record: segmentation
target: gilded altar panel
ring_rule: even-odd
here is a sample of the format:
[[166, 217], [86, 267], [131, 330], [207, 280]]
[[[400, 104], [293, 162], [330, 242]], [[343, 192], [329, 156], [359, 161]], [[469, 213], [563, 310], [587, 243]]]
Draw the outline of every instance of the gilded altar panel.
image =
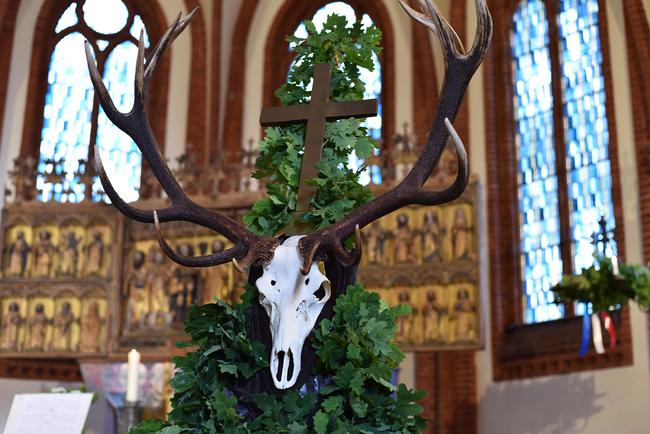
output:
[[[203, 269], [193, 269], [179, 266], [166, 257], [159, 246], [153, 225], [128, 221], [107, 204], [24, 203], [5, 206], [0, 234], [2, 240], [0, 290], [0, 357], [68, 358], [122, 360], [130, 348], [138, 348], [148, 360], [169, 360], [176, 352], [175, 343], [183, 338], [183, 323], [193, 303], [207, 303], [217, 299], [233, 302], [239, 298], [245, 285], [245, 276], [236, 272], [231, 264]], [[477, 245], [476, 186], [474, 182], [461, 198], [453, 203], [436, 207], [408, 207], [371, 224], [362, 231], [364, 253], [358, 280], [377, 292], [389, 305], [408, 304], [413, 308], [411, 314], [399, 319], [397, 341], [404, 350], [435, 350], [476, 349], [482, 346], [482, 298], [479, 290]], [[162, 224], [165, 239], [180, 253], [189, 256], [210, 254], [232, 247], [226, 239], [194, 224]], [[215, 208], [239, 220], [256, 197], [225, 195]], [[145, 209], [157, 209], [167, 206], [163, 200], [138, 204]]]

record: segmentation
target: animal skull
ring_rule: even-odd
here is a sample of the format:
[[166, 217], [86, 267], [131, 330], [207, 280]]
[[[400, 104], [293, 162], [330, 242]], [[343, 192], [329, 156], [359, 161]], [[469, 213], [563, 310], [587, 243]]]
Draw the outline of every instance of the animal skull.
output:
[[300, 372], [302, 348], [325, 304], [331, 296], [331, 289], [329, 281], [314, 262], [307, 276], [301, 273], [302, 258], [298, 250], [298, 241], [303, 236], [292, 236], [276, 248], [273, 259], [263, 269], [263, 275], [255, 282], [259, 292], [259, 301], [269, 316], [272, 345], [270, 369], [275, 386], [279, 389], [288, 389], [294, 385]]

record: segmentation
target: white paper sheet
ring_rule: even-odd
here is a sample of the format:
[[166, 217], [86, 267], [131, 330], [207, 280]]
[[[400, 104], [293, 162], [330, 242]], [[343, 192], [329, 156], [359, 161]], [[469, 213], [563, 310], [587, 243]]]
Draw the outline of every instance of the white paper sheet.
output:
[[89, 411], [93, 395], [88, 393], [52, 393], [48, 394], [18, 394], [14, 398], [6, 425], [3, 434], [81, 434]]

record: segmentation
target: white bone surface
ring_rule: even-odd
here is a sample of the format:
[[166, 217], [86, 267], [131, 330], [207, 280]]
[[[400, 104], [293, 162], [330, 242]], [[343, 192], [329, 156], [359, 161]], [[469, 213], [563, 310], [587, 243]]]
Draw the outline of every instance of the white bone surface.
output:
[[[312, 264], [308, 275], [302, 275], [301, 268], [303, 260], [298, 250], [298, 241], [303, 236], [293, 236], [277, 247], [272, 261], [263, 268], [263, 275], [255, 282], [259, 292], [259, 301], [269, 316], [272, 339], [272, 348], [270, 360], [270, 369], [275, 386], [279, 389], [288, 389], [295, 384], [301, 369], [301, 355], [304, 342], [312, 330], [319, 315], [332, 294], [329, 281], [319, 269], [317, 263]], [[292, 363], [293, 367], [292, 373], [288, 368]]]

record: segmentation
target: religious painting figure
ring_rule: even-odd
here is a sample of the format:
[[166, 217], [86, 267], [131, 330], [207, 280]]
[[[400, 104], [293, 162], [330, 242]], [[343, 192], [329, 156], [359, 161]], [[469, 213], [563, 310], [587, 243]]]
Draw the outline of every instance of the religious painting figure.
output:
[[[228, 285], [228, 271], [226, 267], [218, 266], [214, 266], [201, 269], [201, 276], [203, 285], [202, 304], [213, 303], [217, 299], [223, 300], [227, 302], [233, 302]], [[225, 247], [224, 241], [217, 239], [212, 242], [212, 253], [218, 253], [223, 251]]]
[[370, 225], [368, 231], [362, 233], [365, 239], [365, 252], [367, 252], [368, 264], [376, 265], [384, 263], [385, 243], [387, 236], [379, 221], [377, 221]]
[[131, 331], [140, 330], [144, 328], [146, 317], [149, 311], [149, 300], [147, 288], [147, 275], [145, 267], [145, 253], [136, 250], [132, 253], [131, 264], [131, 268], [128, 273], [126, 289], [125, 294], [123, 294], [126, 315], [125, 322], [125, 331]]
[[78, 249], [81, 239], [77, 237], [74, 231], [70, 230], [65, 235], [64, 237], [59, 248], [61, 259], [59, 270], [61, 276], [77, 276], [77, 270], [79, 257], [79, 253]]
[[103, 235], [101, 231], [97, 230], [92, 233], [92, 239], [85, 247], [85, 251], [87, 256], [86, 265], [86, 275], [100, 275], [104, 261], [104, 253], [105, 247], [103, 239]]
[[146, 315], [147, 315], [146, 322], [150, 328], [168, 327], [171, 323], [171, 318], [168, 299], [169, 295], [169, 281], [171, 274], [163, 253], [158, 247], [152, 247], [149, 253], [146, 268], [146, 281], [147, 297], [149, 301], [149, 305]]
[[439, 223], [439, 218], [437, 213], [433, 211], [429, 211], [424, 214], [424, 220], [423, 225], [420, 231], [423, 260], [427, 262], [441, 261], [441, 253], [440, 249], [441, 245], [441, 232], [442, 230]]
[[413, 244], [413, 234], [409, 225], [409, 217], [405, 214], [399, 214], [397, 217], [397, 226], [393, 232], [394, 242], [393, 249], [395, 257], [395, 263], [397, 264], [413, 262], [412, 248]]
[[20, 307], [18, 303], [12, 302], [8, 307], [6, 314], [2, 317], [2, 331], [0, 345], [1, 350], [17, 351], [20, 349], [18, 340], [20, 327], [22, 320], [20, 313]]
[[456, 259], [469, 259], [471, 252], [471, 236], [472, 228], [469, 224], [465, 210], [463, 207], [457, 207], [454, 211], [454, 218], [451, 232], [452, 236], [453, 258]]
[[50, 231], [46, 230], [39, 232], [38, 238], [39, 238], [34, 247], [34, 253], [35, 257], [34, 266], [34, 276], [39, 277], [50, 277], [51, 275], [56, 249], [52, 241], [52, 235]]
[[[409, 343], [413, 342], [415, 337], [413, 327], [417, 311], [416, 307], [412, 307], [412, 311], [410, 315], [404, 316], [400, 316], [398, 319], [397, 341], [404, 343]], [[400, 290], [398, 297], [398, 305], [411, 305], [411, 297], [408, 289]]]
[[438, 291], [434, 289], [429, 289], [426, 293], [426, 300], [422, 310], [422, 319], [424, 335], [424, 341], [428, 342], [441, 340], [441, 330], [440, 325], [443, 314], [446, 310], [446, 306], [439, 299]]
[[101, 336], [103, 319], [101, 317], [99, 303], [96, 301], [92, 301], [83, 315], [81, 319], [79, 351], [83, 353], [95, 353], [101, 351]]
[[57, 351], [71, 351], [71, 340], [72, 326], [75, 321], [75, 319], [70, 302], [64, 302], [61, 306], [59, 313], [55, 315], [53, 323], [54, 329], [52, 339], [52, 350]]
[[44, 306], [41, 302], [35, 305], [34, 313], [28, 317], [27, 321], [29, 333], [29, 339], [27, 348], [30, 350], [41, 351], [45, 351], [48, 325], [50, 323], [50, 319], [46, 315]]
[[[171, 281], [169, 293], [169, 300], [170, 312], [172, 313], [174, 326], [180, 327], [185, 320], [191, 306], [197, 298], [197, 290], [199, 277], [199, 273], [194, 269], [178, 265], [173, 272], [173, 277]], [[184, 242], [178, 245], [178, 250], [181, 255], [190, 257], [194, 256], [194, 248], [190, 243]]]
[[16, 238], [10, 245], [8, 251], [9, 260], [7, 274], [10, 277], [23, 277], [25, 273], [27, 263], [28, 255], [31, 249], [25, 238], [25, 233], [22, 231], [17, 231]]
[[453, 310], [450, 316], [450, 319], [453, 325], [454, 335], [456, 341], [473, 341], [476, 337], [476, 306], [470, 298], [469, 290], [466, 288], [460, 288], [457, 293], [457, 299], [453, 306]]

